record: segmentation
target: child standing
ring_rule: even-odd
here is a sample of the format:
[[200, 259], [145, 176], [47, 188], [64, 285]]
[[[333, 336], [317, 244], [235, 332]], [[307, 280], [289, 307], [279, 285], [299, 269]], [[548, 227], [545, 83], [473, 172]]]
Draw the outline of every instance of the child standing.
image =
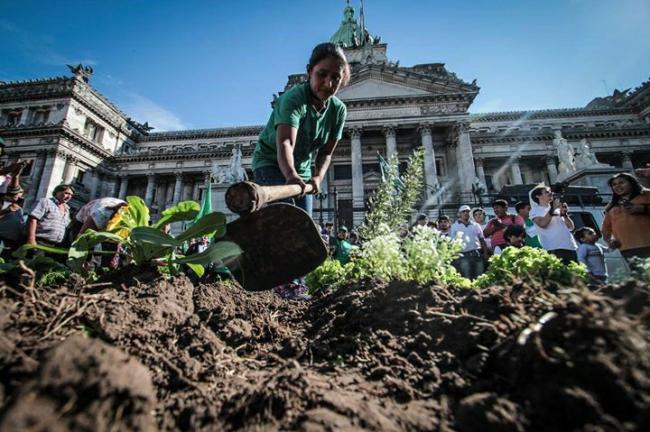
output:
[[594, 229], [587, 227], [582, 227], [575, 232], [575, 237], [579, 244], [577, 251], [578, 261], [582, 263], [587, 267], [589, 275], [593, 282], [600, 284], [606, 284], [608, 276], [604, 258], [604, 253], [609, 252], [609, 248], [603, 246], [596, 243], [599, 237]]
[[337, 234], [336, 246], [333, 254], [335, 259], [339, 261], [341, 265], [345, 265], [350, 259], [350, 254], [352, 247], [351, 243], [349, 241], [349, 233], [347, 227], [341, 226]]

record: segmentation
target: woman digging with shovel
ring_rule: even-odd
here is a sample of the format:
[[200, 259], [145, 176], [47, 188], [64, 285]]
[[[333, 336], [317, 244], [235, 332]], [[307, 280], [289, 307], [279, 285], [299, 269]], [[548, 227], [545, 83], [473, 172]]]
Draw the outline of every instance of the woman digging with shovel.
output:
[[[252, 159], [252, 165], [255, 182], [260, 185], [272, 185], [295, 184], [301, 187], [302, 193], [296, 198], [288, 201], [305, 210], [311, 217], [312, 211], [313, 195], [319, 192], [321, 182], [330, 164], [331, 158], [338, 142], [342, 137], [347, 111], [343, 102], [335, 96], [339, 89], [346, 84], [350, 76], [350, 68], [342, 49], [331, 43], [321, 43], [314, 48], [307, 67], [308, 81], [295, 86], [283, 94], [274, 102], [273, 111], [266, 126], [260, 134]], [[285, 298], [298, 299], [309, 299], [304, 282], [296, 280], [292, 283], [274, 288], [275, 293]], [[315, 156], [315, 171], [310, 170]]]

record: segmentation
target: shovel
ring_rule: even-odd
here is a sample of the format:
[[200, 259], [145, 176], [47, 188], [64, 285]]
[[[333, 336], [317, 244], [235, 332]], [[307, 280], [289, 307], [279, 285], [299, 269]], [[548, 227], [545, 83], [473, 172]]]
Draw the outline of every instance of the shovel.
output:
[[[228, 224], [225, 238], [238, 244], [243, 252], [231, 266], [233, 273], [244, 288], [249, 291], [262, 291], [290, 282], [294, 279], [306, 275], [320, 265], [327, 257], [327, 248], [316, 226], [310, 216], [303, 210], [295, 206], [285, 203], [266, 204], [273, 201], [294, 197], [301, 193], [300, 185], [260, 186], [251, 182], [241, 182], [230, 187], [226, 193], [226, 204], [230, 210], [240, 215], [240, 218]], [[311, 185], [307, 185], [306, 193], [311, 191]]]

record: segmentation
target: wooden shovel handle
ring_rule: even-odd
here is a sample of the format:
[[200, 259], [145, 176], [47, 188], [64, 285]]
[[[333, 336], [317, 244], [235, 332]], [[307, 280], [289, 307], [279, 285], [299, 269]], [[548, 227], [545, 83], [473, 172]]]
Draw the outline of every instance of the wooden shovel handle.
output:
[[[279, 200], [295, 197], [300, 195], [302, 191], [301, 186], [294, 184], [271, 186], [261, 186], [252, 182], [246, 181], [234, 184], [227, 189], [225, 196], [226, 206], [233, 212], [241, 215], [253, 213], [268, 203]], [[305, 193], [311, 193], [313, 190], [312, 184], [306, 184]]]

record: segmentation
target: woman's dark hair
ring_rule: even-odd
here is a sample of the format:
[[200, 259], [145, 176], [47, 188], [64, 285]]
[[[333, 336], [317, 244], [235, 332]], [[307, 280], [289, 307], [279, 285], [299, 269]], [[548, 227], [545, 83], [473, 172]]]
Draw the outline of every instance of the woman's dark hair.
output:
[[[644, 189], [640, 183], [635, 177], [628, 173], [624, 172], [615, 175], [608, 180], [608, 185], [611, 190], [613, 182], [617, 179], [622, 178], [629, 182], [632, 188], [630, 195], [630, 199], [642, 194]], [[614, 193], [612, 189], [612, 198], [610, 202], [606, 207], [605, 212], [609, 211], [613, 207], [619, 204], [622, 197]]]
[[343, 66], [343, 75], [341, 79], [341, 87], [344, 87], [348, 82], [350, 78], [350, 67], [344, 52], [342, 48], [332, 43], [326, 42], [328, 43], [322, 43], [316, 46], [313, 50], [307, 66], [308, 72], [322, 60], [332, 57], [339, 61]]
[[524, 227], [522, 225], [516, 224], [512, 224], [507, 226], [504, 232], [504, 237], [507, 241], [508, 240], [510, 236], [515, 236], [520, 237], [525, 236], [526, 232]]
[[547, 191], [547, 186], [543, 185], [539, 185], [537, 186], [531, 190], [530, 195], [531, 199], [536, 203], [539, 204], [539, 197], [546, 189]]

